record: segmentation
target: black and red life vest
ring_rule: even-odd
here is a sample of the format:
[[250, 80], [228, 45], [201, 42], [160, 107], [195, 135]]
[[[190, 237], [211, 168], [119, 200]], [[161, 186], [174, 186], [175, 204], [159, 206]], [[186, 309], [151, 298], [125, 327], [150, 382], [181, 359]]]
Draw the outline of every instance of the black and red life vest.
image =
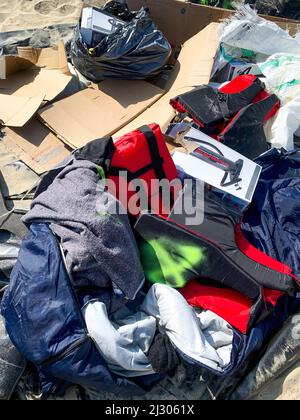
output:
[[[142, 262], [147, 278], [150, 282], [161, 282], [180, 289], [191, 304], [197, 304], [218, 314], [244, 333], [266, 317], [274, 307], [280, 297], [284, 294], [294, 295], [296, 286], [299, 282], [289, 267], [282, 264], [256, 249], [246, 240], [242, 234], [237, 216], [229, 210], [222, 200], [212, 198], [214, 194], [208, 194], [205, 199], [203, 224], [193, 226], [187, 226], [182, 223], [182, 215], [177, 219], [173, 214], [172, 219], [149, 214], [143, 214], [136, 225], [140, 246]], [[195, 278], [200, 286], [196, 287]]]
[[170, 101], [174, 109], [181, 114], [186, 115], [193, 119], [198, 126], [205, 132], [224, 144], [242, 154], [248, 158], [252, 159], [269, 150], [263, 126], [271, 117], [275, 115], [280, 107], [280, 102], [276, 95], [269, 95], [265, 90], [265, 85], [257, 76], [249, 75], [243, 75], [238, 77], [218, 90], [207, 85], [201, 86], [187, 93], [178, 96]]
[[[156, 123], [151, 125], [142, 127], [118, 139], [115, 143], [115, 149], [111, 163], [111, 167], [108, 173], [108, 177], [115, 182], [117, 198], [122, 202], [125, 207], [132, 216], [138, 216], [145, 206], [151, 211], [151, 200], [156, 196], [158, 205], [156, 209], [156, 213], [165, 214], [164, 207], [164, 197], [161, 196], [161, 192], [157, 181], [167, 180], [170, 181], [177, 179], [177, 171], [160, 128]], [[138, 192], [140, 197], [142, 193], [146, 198], [147, 204], [140, 199], [136, 210], [130, 207], [130, 200]], [[145, 188], [140, 191], [131, 184], [134, 180], [143, 180]], [[166, 198], [172, 202], [174, 190], [171, 191], [172, 197]]]

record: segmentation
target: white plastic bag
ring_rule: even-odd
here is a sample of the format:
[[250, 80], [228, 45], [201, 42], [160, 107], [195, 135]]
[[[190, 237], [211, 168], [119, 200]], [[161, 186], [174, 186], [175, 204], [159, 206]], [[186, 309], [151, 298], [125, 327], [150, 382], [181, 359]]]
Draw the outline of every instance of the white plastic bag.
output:
[[270, 56], [276, 53], [281, 53], [300, 54], [300, 46], [296, 38], [291, 37], [288, 33], [282, 29], [275, 23], [266, 20], [258, 16], [256, 12], [247, 5], [239, 8], [236, 14], [232, 18], [225, 20], [220, 29], [220, 42], [232, 47], [242, 50], [246, 50], [254, 52], [256, 54], [261, 54], [266, 56]]
[[290, 54], [275, 54], [269, 58], [263, 63], [259, 64], [259, 67], [266, 78], [264, 80], [267, 90], [272, 93], [277, 95], [280, 98], [282, 105], [287, 105], [286, 104], [300, 95], [300, 55]]
[[298, 130], [300, 125], [300, 95], [293, 100], [289, 102], [280, 109], [274, 122], [271, 129], [271, 133], [267, 134], [268, 140], [273, 146], [279, 148], [283, 147], [288, 151], [294, 150], [294, 136]]

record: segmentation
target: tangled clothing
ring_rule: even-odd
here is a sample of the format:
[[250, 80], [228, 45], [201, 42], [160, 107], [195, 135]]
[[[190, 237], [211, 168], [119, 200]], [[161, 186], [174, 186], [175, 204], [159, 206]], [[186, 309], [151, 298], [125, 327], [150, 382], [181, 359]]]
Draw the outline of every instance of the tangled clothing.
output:
[[249, 242], [256, 247], [271, 257], [291, 267], [298, 278], [300, 277], [300, 242], [299, 238], [300, 226], [300, 152], [286, 152], [273, 149], [255, 160], [263, 169], [254, 197], [252, 204], [244, 216], [243, 220], [242, 229]]
[[148, 355], [149, 360], [155, 372], [166, 375], [173, 376], [176, 372], [180, 364], [180, 360], [175, 348], [166, 334], [157, 333], [155, 337], [149, 350]]
[[191, 359], [195, 362], [209, 367], [217, 371], [221, 371], [230, 363], [233, 337], [233, 332], [230, 326], [221, 318], [209, 311], [198, 314], [188, 304], [181, 294], [176, 290], [165, 285], [156, 284], [149, 291], [140, 309], [144, 312], [156, 318], [158, 322], [158, 327], [160, 332], [166, 333], [173, 344], [184, 358]]
[[179, 292], [165, 285], [157, 284], [151, 288], [137, 313], [122, 319], [115, 316], [113, 322], [109, 319], [103, 303], [93, 300], [84, 307], [83, 312], [89, 333], [93, 339], [112, 372], [124, 377], [133, 377], [153, 374], [154, 370], [146, 356], [152, 343], [158, 327], [159, 332], [167, 335], [175, 349], [183, 359], [206, 366], [220, 372], [230, 363], [232, 350], [233, 332], [227, 323], [211, 312], [203, 312], [197, 315], [193, 308], [189, 306]]
[[52, 171], [44, 177], [29, 212], [23, 219], [26, 224], [37, 223], [48, 223], [54, 234], [59, 238], [66, 257], [66, 265], [77, 291], [84, 289], [98, 290], [103, 292], [105, 296], [111, 297], [110, 303], [105, 298], [109, 313], [114, 310], [114, 290], [119, 292], [118, 299], [118, 306], [120, 302], [120, 295], [127, 299], [134, 299], [144, 282], [144, 276], [139, 257], [137, 246], [127, 216], [120, 203], [111, 195], [105, 191], [105, 186], [100, 183], [97, 164], [83, 160], [77, 161], [73, 158], [69, 158], [59, 167]]
[[155, 373], [146, 355], [148, 351], [156, 331], [156, 319], [140, 312], [122, 320], [119, 324], [111, 322], [108, 317], [107, 311], [105, 306], [102, 302], [96, 301], [92, 301], [83, 308], [83, 313], [87, 326], [89, 334], [93, 339], [98, 349], [104, 358], [111, 372], [121, 376], [132, 377], [142, 376]]

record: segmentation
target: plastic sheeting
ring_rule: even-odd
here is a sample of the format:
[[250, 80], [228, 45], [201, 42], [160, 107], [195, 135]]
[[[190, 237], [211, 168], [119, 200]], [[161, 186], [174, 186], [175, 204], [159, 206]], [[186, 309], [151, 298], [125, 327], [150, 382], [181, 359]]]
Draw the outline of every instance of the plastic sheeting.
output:
[[261, 70], [266, 77], [265, 81], [268, 91], [277, 95], [281, 99], [282, 106], [276, 118], [272, 121], [272, 125], [267, 131], [267, 137], [269, 142], [275, 147], [282, 147], [291, 152], [294, 148], [294, 135], [300, 125], [300, 55], [290, 54], [275, 54], [259, 65]]
[[8, 400], [11, 396], [15, 389], [20, 378], [24, 371], [26, 364], [25, 360], [13, 345], [10, 340], [5, 330], [2, 317], [0, 315], [0, 400]]
[[91, 49], [83, 42], [79, 26], [75, 29], [74, 38], [71, 47], [71, 55], [72, 61], [76, 69], [88, 79], [96, 83], [108, 78], [123, 79], [147, 79], [156, 76], [163, 68], [169, 59], [171, 52], [171, 47], [169, 43], [162, 33], [156, 27], [154, 23], [151, 19], [147, 9], [142, 8], [131, 22], [126, 23], [123, 27], [119, 28], [116, 32], [103, 38], [96, 48]]
[[233, 17], [227, 20], [221, 25], [220, 34], [220, 42], [225, 45], [226, 53], [234, 58], [240, 58], [247, 52], [249, 57], [256, 55], [258, 60], [261, 60], [263, 56], [270, 56], [276, 53], [281, 53], [300, 54], [300, 46], [296, 38], [291, 37], [288, 33], [279, 27], [276, 23], [268, 21], [258, 16], [257, 13], [248, 6], [239, 7], [237, 14]]

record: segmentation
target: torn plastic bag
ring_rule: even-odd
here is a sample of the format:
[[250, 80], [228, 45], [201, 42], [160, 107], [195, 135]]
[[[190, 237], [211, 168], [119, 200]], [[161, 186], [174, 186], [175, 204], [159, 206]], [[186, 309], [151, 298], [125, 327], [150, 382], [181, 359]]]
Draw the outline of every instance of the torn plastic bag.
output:
[[11, 272], [15, 264], [16, 264], [21, 245], [21, 239], [17, 238], [16, 236], [9, 232], [4, 230], [0, 230], [0, 290], [4, 285], [8, 284]]
[[162, 33], [156, 27], [155, 23], [151, 20], [148, 9], [142, 8], [131, 22], [126, 23], [123, 27], [118, 28], [116, 32], [103, 38], [96, 48], [91, 49], [83, 42], [79, 26], [75, 30], [74, 37], [71, 46], [71, 55], [72, 61], [77, 70], [81, 73], [88, 79], [96, 83], [102, 80], [111, 78], [120, 79], [147, 79], [156, 76], [163, 68], [167, 62], [171, 54], [171, 47], [169, 43]]
[[233, 394], [231, 398], [233, 400], [245, 400], [254, 399], [263, 388], [267, 386], [274, 387], [273, 383], [279, 375], [289, 370], [299, 360], [300, 348], [300, 343], [299, 339], [300, 333], [300, 309], [298, 309], [298, 314], [290, 318], [269, 346], [265, 354], [256, 367], [249, 374]]
[[269, 143], [274, 147], [279, 148], [283, 148], [290, 152], [294, 150], [296, 144], [294, 141], [294, 136], [298, 135], [298, 131], [300, 126], [300, 95], [291, 101], [280, 109], [276, 118], [271, 120], [270, 119], [271, 126], [267, 125], [267, 138]]
[[247, 57], [247, 55], [238, 59], [226, 54], [223, 44], [221, 44], [219, 50], [215, 59], [210, 78], [210, 82], [217, 83], [224, 83], [228, 81], [231, 81], [237, 77], [243, 75], [255, 75], [261, 77], [263, 76], [258, 65], [256, 63], [251, 56]]
[[[287, 31], [283, 30], [275, 23], [264, 19], [258, 16], [256, 12], [248, 6], [242, 6], [238, 9], [237, 14], [227, 20], [221, 25], [220, 34], [220, 42], [225, 44], [225, 50], [226, 46], [233, 47], [242, 54], [244, 50], [248, 50], [250, 54], [258, 54], [269, 56], [278, 53], [300, 54], [300, 46], [296, 39], [290, 36]], [[238, 55], [233, 58], [240, 58]]]
[[266, 77], [265, 82], [267, 90], [275, 94], [280, 98], [282, 105], [275, 120], [271, 120], [271, 125], [268, 124], [266, 132], [267, 140], [275, 147], [280, 148], [282, 147], [291, 152], [294, 148], [294, 136], [300, 125], [300, 55], [292, 54], [275, 54], [263, 63], [258, 65]]
[[264, 81], [267, 89], [270, 92], [277, 95], [281, 101], [282, 105], [284, 105], [296, 97], [300, 95], [300, 55], [292, 54], [286, 53], [288, 54], [275, 54], [268, 58], [264, 63], [260, 63], [259, 66], [261, 71], [265, 77]]

